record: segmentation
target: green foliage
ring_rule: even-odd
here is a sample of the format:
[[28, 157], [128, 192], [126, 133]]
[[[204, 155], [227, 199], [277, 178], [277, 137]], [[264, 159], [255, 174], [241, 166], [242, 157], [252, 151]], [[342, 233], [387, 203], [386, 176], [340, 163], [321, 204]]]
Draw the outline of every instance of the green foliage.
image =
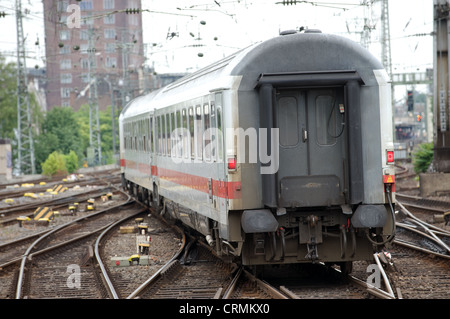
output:
[[42, 133], [35, 140], [35, 157], [37, 163], [43, 163], [52, 152], [57, 151], [63, 154], [68, 154], [72, 150], [75, 154], [78, 160], [83, 154], [82, 150], [80, 134], [76, 119], [76, 114], [71, 108], [65, 107], [57, 107], [47, 112], [42, 124]]
[[[102, 163], [105, 164], [110, 164], [114, 162], [113, 156], [112, 143], [112, 107], [108, 106], [105, 111], [100, 111], [99, 114], [101, 137]], [[76, 114], [76, 118], [80, 133], [82, 147], [85, 151], [89, 145], [89, 105], [83, 105]], [[116, 137], [116, 146], [118, 150], [119, 139]], [[116, 119], [115, 127], [118, 133], [118, 124]]]
[[42, 171], [43, 175], [47, 176], [62, 175], [66, 175], [67, 171], [65, 159], [64, 155], [63, 155], [57, 151], [55, 151], [49, 155], [47, 159], [42, 165]]
[[[89, 105], [84, 105], [76, 112], [68, 107], [56, 107], [47, 112], [41, 126], [41, 134], [35, 138], [35, 154], [36, 162], [39, 163], [38, 172], [41, 167], [51, 153], [57, 151], [62, 154], [67, 154], [66, 159], [67, 171], [71, 173], [76, 170], [87, 155], [86, 151], [90, 144], [89, 117]], [[113, 163], [112, 140], [112, 121], [111, 106], [104, 111], [99, 111], [101, 137], [102, 157], [102, 163], [105, 164]], [[116, 143], [120, 142], [117, 137]], [[118, 125], [116, 121], [116, 129]]]
[[414, 168], [414, 170], [417, 174], [426, 172], [433, 159], [434, 152], [433, 151], [433, 143], [423, 143], [425, 144], [420, 144], [418, 145], [418, 149], [414, 152], [412, 157], [412, 161]]
[[17, 92], [16, 65], [13, 63], [5, 63], [5, 58], [0, 55], [0, 128], [0, 137], [13, 139], [14, 137], [13, 129], [17, 127]]
[[67, 168], [68, 173], [75, 173], [78, 168], [78, 157], [76, 153], [75, 153], [72, 149], [68, 155], [65, 155], [66, 168]]

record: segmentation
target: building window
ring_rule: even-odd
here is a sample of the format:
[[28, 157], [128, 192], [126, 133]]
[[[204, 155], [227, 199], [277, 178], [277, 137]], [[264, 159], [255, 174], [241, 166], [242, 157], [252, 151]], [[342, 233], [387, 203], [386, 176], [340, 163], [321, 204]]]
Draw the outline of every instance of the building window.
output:
[[94, 20], [91, 15], [92, 14], [88, 14], [86, 15], [82, 15], [81, 20], [81, 25], [85, 26], [86, 25], [92, 25], [94, 24]]
[[60, 69], [71, 69], [71, 60], [69, 59], [64, 59], [60, 60]]
[[117, 59], [113, 57], [106, 57], [105, 62], [105, 66], [109, 68], [115, 68], [117, 65]]
[[61, 48], [60, 47], [59, 52], [61, 54], [70, 54], [70, 48], [69, 46], [65, 46]]
[[115, 22], [115, 15], [111, 14], [104, 17], [104, 24], [114, 24]]
[[81, 74], [81, 79], [83, 83], [88, 83], [89, 81], [89, 74], [85, 73]]
[[114, 9], [114, 0], [103, 0], [103, 3], [104, 9]]
[[89, 30], [80, 30], [80, 39], [83, 40], [89, 40]]
[[114, 29], [105, 29], [104, 32], [105, 39], [115, 39], [116, 35], [116, 30]]
[[70, 104], [70, 100], [62, 100], [61, 106], [65, 107], [69, 107], [71, 106]]
[[115, 53], [116, 51], [116, 44], [114, 43], [106, 43], [105, 46], [105, 52], [108, 53]]
[[72, 83], [72, 74], [68, 73], [66, 74], [61, 74], [60, 77], [60, 83], [63, 84], [68, 84]]
[[93, 4], [91, 0], [85, 0], [81, 2], [79, 2], [81, 11], [88, 11], [93, 9]]
[[58, 12], [67, 12], [67, 8], [69, 4], [69, 1], [67, 0], [61, 0], [63, 1], [58, 1], [57, 4], [57, 8]]
[[88, 69], [89, 67], [89, 60], [87, 59], [81, 59], [80, 62], [82, 69]]
[[68, 88], [62, 87], [61, 90], [61, 98], [70, 98], [70, 90], [71, 92], [70, 88]]
[[68, 30], [61, 30], [59, 34], [60, 34], [60, 40], [70, 40], [70, 34]]
[[87, 54], [88, 52], [89, 45], [87, 44], [81, 44], [80, 47], [80, 52], [83, 54]]

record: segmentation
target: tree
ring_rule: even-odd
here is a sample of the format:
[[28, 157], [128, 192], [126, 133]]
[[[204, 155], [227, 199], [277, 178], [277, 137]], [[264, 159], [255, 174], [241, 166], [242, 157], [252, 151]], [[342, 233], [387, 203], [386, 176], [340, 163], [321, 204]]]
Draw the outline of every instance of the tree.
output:
[[433, 159], [434, 154], [433, 147], [433, 143], [424, 143], [418, 145], [418, 149], [413, 153], [412, 163], [413, 163], [414, 170], [417, 174], [426, 172], [431, 163]]
[[[103, 111], [99, 111], [100, 128], [101, 134], [101, 139], [102, 161], [104, 163], [109, 164], [114, 162], [112, 151], [112, 121], [111, 106], [109, 106]], [[89, 118], [89, 105], [83, 105], [76, 114], [77, 124], [80, 129], [80, 135], [82, 147], [83, 150], [86, 150], [90, 143]], [[116, 128], [119, 126], [116, 122]], [[93, 121], [97, 121], [94, 118]], [[116, 140], [118, 144], [118, 139], [116, 139]]]
[[67, 171], [70, 173], [75, 173], [79, 166], [78, 165], [78, 157], [75, 152], [71, 150], [69, 154], [67, 155], [65, 155], [65, 159]]
[[6, 63], [4, 57], [0, 55], [0, 129], [0, 137], [12, 139], [14, 138], [14, 129], [17, 128], [17, 77], [16, 79], [17, 74], [16, 65], [13, 63]]
[[[0, 53], [0, 138], [10, 138], [13, 151], [13, 161], [16, 160], [18, 152], [17, 149], [18, 142], [14, 131], [18, 128], [17, 109], [17, 68], [15, 63], [10, 62], [6, 63], [6, 59]], [[34, 94], [29, 93], [32, 127], [35, 128], [39, 128], [43, 118], [42, 112]], [[36, 139], [36, 132], [33, 130], [33, 138]], [[40, 168], [40, 163], [36, 160], [36, 166]]]
[[66, 175], [67, 171], [65, 159], [63, 155], [57, 151], [55, 151], [49, 155], [47, 159], [42, 165], [42, 171], [43, 175], [47, 176], [62, 175]]
[[72, 151], [74, 152], [77, 158], [79, 158], [83, 156], [82, 140], [80, 136], [80, 130], [77, 122], [75, 113], [71, 108], [65, 107], [57, 107], [47, 112], [42, 124], [42, 132], [40, 136], [36, 138], [35, 154], [36, 162], [41, 163], [54, 151], [58, 151], [62, 154], [68, 154]]

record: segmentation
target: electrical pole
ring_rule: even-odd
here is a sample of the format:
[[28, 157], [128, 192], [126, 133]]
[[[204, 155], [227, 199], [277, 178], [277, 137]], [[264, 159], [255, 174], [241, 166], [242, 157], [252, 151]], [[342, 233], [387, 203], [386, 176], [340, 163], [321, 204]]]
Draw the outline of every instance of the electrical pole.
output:
[[89, 90], [89, 119], [90, 141], [90, 152], [88, 152], [88, 160], [92, 162], [88, 164], [101, 165], [102, 161], [101, 146], [101, 137], [99, 117], [98, 96], [97, 88], [96, 67], [96, 50], [94, 44], [94, 31], [92, 27], [90, 27], [88, 33], [89, 31], [89, 42], [88, 46], [89, 64], [88, 72]]
[[28, 89], [25, 48], [25, 40], [23, 32], [22, 13], [22, 9], [21, 0], [16, 0], [15, 4], [16, 16], [17, 40], [17, 111], [18, 121], [17, 134], [18, 164], [19, 174], [35, 174], [35, 161], [32, 122]]
[[450, 173], [450, 150], [449, 111], [450, 89], [449, 82], [449, 74], [450, 66], [448, 58], [450, 35], [448, 31], [450, 26], [450, 4], [449, 0], [434, 0], [434, 84], [434, 123], [435, 127], [434, 140], [434, 152], [433, 167], [439, 172], [446, 173]]
[[390, 78], [392, 78], [392, 71], [391, 54], [390, 33], [389, 10], [388, 4], [388, 0], [382, 0], [381, 25], [381, 35], [382, 57], [382, 62], [384, 67]]

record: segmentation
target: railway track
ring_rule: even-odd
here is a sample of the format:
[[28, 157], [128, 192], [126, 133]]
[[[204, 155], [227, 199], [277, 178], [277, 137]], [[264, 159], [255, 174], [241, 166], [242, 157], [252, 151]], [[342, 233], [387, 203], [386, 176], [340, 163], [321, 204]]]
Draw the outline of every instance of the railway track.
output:
[[[307, 276], [310, 280], [315, 277], [315, 281], [294, 280], [292, 275], [287, 281], [282, 278], [255, 277], [244, 269], [222, 261], [201, 245], [196, 245], [190, 239], [191, 246], [186, 248], [186, 239], [181, 239], [168, 230], [169, 226], [159, 219], [157, 211], [152, 211], [152, 215], [145, 216], [145, 221], [151, 229], [152, 245], [150, 250], [151, 264], [145, 266], [115, 267], [111, 264], [111, 256], [130, 255], [136, 247], [136, 234], [118, 235], [119, 225], [132, 226], [135, 222], [131, 216], [127, 221], [121, 220], [117, 214], [114, 220], [98, 225], [90, 230], [80, 226], [82, 218], [64, 231], [57, 226], [22, 238], [16, 242], [0, 245], [0, 298], [93, 298], [190, 299], [212, 299], [216, 298], [233, 299], [340, 299], [395, 298], [441, 298], [448, 295], [449, 282], [448, 252], [442, 252], [446, 247], [434, 244], [434, 257], [442, 254], [443, 258], [430, 257], [433, 252], [421, 247], [420, 251], [411, 252], [409, 245], [419, 246], [421, 240], [417, 231], [426, 231], [421, 224], [410, 222], [415, 219], [409, 215], [397, 223], [398, 234], [392, 250], [394, 268], [385, 265], [380, 267], [385, 268], [393, 289], [383, 286], [383, 290], [368, 286], [366, 282], [368, 275], [365, 271], [366, 264], [352, 276], [345, 277], [332, 268], [320, 266]], [[430, 202], [416, 197], [397, 194], [400, 208], [404, 205], [416, 209], [434, 205], [434, 212], [442, 212], [450, 207], [448, 203], [437, 201]], [[52, 250], [28, 249], [37, 242], [52, 246]], [[22, 276], [13, 266], [25, 260], [26, 270]], [[81, 281], [77, 281], [76, 276], [69, 282], [70, 272], [80, 275]], [[83, 287], [83, 291], [72, 288], [79, 284]], [[73, 237], [77, 229], [81, 231], [80, 236]], [[442, 236], [438, 230], [433, 230], [437, 236]], [[66, 245], [67, 240], [72, 240], [71, 244]], [[54, 230], [59, 236], [52, 236]], [[414, 244], [405, 242], [415, 240]], [[447, 245], [447, 239], [441, 239]], [[411, 235], [412, 228], [416, 234]], [[170, 240], [174, 246], [169, 247]], [[22, 281], [17, 285], [11, 284]]]
[[[130, 218], [143, 212], [142, 207], [129, 201], [125, 207], [123, 203], [87, 217], [82, 217], [58, 227], [42, 236], [30, 245], [24, 255], [22, 256], [15, 295], [16, 299], [25, 298], [73, 298], [75, 293], [78, 298], [106, 298], [101, 285], [93, 264], [89, 261], [91, 257], [90, 248], [96, 238], [96, 234], [122, 218]], [[70, 270], [74, 271], [82, 282], [76, 280], [71, 285], [67, 274]], [[83, 289], [71, 289], [75, 287]], [[92, 267], [82, 267], [86, 265]]]
[[202, 245], [197, 245], [191, 241], [192, 244], [185, 250], [184, 254], [179, 254], [178, 257], [170, 261], [153, 277], [128, 297], [129, 298], [158, 299], [210, 299], [219, 298], [223, 289], [231, 279], [231, 274], [234, 269], [233, 264], [225, 263], [218, 258], [208, 249]]
[[[98, 250], [97, 256], [102, 256], [102, 268], [105, 278], [110, 281], [110, 297], [116, 299], [123, 299], [135, 294], [139, 293], [138, 289], [142, 285], [150, 278], [159, 276], [158, 274], [166, 264], [174, 260], [184, 248], [185, 241], [183, 232], [179, 228], [166, 224], [164, 220], [157, 218], [157, 212], [151, 208], [151, 214], [142, 217], [142, 222], [150, 228], [146, 235], [150, 237], [150, 246], [147, 254], [143, 254], [148, 256], [148, 263], [144, 265], [125, 267], [119, 267], [112, 265], [111, 257], [118, 256], [128, 256], [136, 254], [137, 239], [136, 234], [132, 233], [126, 234], [120, 234], [117, 230], [120, 225], [116, 225], [105, 231], [99, 238], [95, 248]], [[130, 220], [126, 223], [121, 223], [120, 226], [131, 227], [137, 222]]]

